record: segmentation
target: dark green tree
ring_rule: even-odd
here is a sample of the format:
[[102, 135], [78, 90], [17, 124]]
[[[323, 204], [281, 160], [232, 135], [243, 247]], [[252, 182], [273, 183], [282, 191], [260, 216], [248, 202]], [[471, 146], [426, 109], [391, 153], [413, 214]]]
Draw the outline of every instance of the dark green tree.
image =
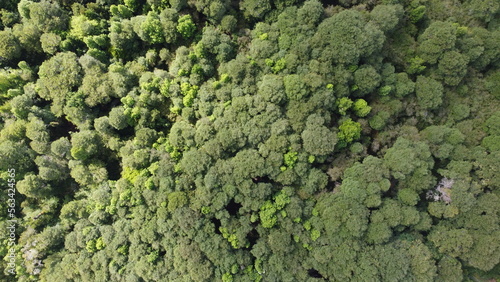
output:
[[431, 78], [424, 76], [418, 76], [415, 86], [415, 90], [417, 98], [417, 102], [422, 109], [427, 110], [437, 109], [442, 103], [443, 87], [441, 83]]

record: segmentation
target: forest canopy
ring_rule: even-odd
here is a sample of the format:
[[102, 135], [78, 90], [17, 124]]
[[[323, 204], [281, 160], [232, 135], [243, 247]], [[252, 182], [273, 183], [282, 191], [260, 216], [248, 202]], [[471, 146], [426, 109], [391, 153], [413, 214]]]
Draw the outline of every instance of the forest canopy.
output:
[[275, 0], [192, 0], [5, 0], [0, 3], [0, 177], [2, 188], [0, 205], [2, 281], [481, 281], [500, 278], [500, 2], [493, 0]]

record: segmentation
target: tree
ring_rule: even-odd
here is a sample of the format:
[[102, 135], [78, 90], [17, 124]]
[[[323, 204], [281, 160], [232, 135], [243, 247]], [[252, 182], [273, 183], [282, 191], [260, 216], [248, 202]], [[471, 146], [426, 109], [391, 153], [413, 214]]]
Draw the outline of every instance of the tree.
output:
[[303, 143], [304, 149], [308, 153], [313, 155], [320, 156], [327, 155], [333, 152], [334, 148], [337, 143], [337, 135], [322, 124], [314, 122], [311, 116], [308, 118], [308, 122], [304, 130], [301, 135]]
[[31, 108], [33, 105], [33, 100], [29, 97], [26, 95], [21, 95], [13, 98], [10, 103], [12, 108], [11, 110], [14, 115], [19, 119], [27, 119], [28, 115], [30, 112]]
[[176, 10], [167, 8], [162, 11], [159, 16], [160, 18], [161, 24], [163, 28], [163, 34], [165, 38], [165, 42], [171, 44], [175, 43], [176, 40], [178, 36], [177, 30], [177, 26], [178, 14]]
[[343, 97], [339, 99], [337, 103], [339, 113], [342, 115], [346, 115], [348, 110], [352, 107], [353, 103], [354, 102], [350, 99], [346, 97]]
[[112, 48], [111, 53], [114, 57], [121, 58], [128, 58], [129, 54], [133, 53], [137, 50], [138, 46], [138, 36], [134, 31], [133, 24], [131, 20], [123, 20], [119, 21], [114, 21], [110, 24], [108, 37], [109, 37]]
[[457, 257], [468, 252], [469, 248], [471, 248], [473, 244], [473, 237], [464, 229], [451, 229], [444, 226], [438, 226], [433, 229], [429, 235], [429, 239], [438, 249], [440, 253], [448, 255], [452, 257]]
[[298, 21], [304, 24], [311, 25], [311, 26], [315, 25], [319, 24], [318, 23], [322, 18], [324, 11], [323, 7], [320, 1], [314, 0], [308, 0], [310, 1], [305, 1], [303, 6], [299, 8], [298, 12], [297, 10]]
[[121, 4], [119, 5], [111, 5], [110, 7], [110, 11], [113, 16], [116, 17], [124, 19], [129, 18], [132, 16], [133, 12], [130, 8], [125, 5], [121, 5]]
[[289, 74], [291, 75], [287, 75], [283, 78], [286, 95], [287, 95], [288, 99], [293, 100], [300, 100], [310, 95], [310, 91], [306, 85], [303, 81], [302, 77], [296, 74]]
[[484, 21], [484, 22], [488, 23], [493, 20], [495, 16], [500, 10], [500, 5], [498, 2], [490, 0], [485, 0], [473, 1], [469, 0], [464, 3], [466, 8], [470, 11], [473, 16], [474, 17]]
[[267, 0], [265, 1], [245, 0], [240, 4], [241, 6], [241, 10], [245, 11], [244, 12], [244, 15], [248, 18], [255, 18], [259, 19], [264, 17], [266, 13], [270, 11], [271, 9], [271, 5], [270, 1]]
[[375, 90], [375, 88], [379, 86], [381, 78], [377, 71], [371, 66], [367, 65], [363, 65], [358, 69], [354, 73], [354, 80], [356, 92], [356, 96], [363, 96]]
[[61, 137], [61, 138], [56, 140], [51, 143], [51, 152], [56, 156], [60, 158], [67, 158], [70, 156], [71, 144], [69, 140], [65, 137]]
[[33, 171], [34, 165], [33, 161], [35, 154], [31, 149], [24, 144], [20, 142], [13, 142], [9, 140], [3, 140], [0, 143], [0, 156], [2, 160], [0, 163], [0, 168], [4, 173], [9, 169], [14, 168], [16, 172], [16, 176], [21, 177], [26, 173]]
[[53, 32], [59, 32], [65, 30], [67, 27], [68, 20], [68, 16], [65, 10], [61, 9], [57, 3], [52, 3], [48, 1], [42, 1], [38, 3], [34, 2], [29, 4], [29, 20], [39, 29], [44, 33]]
[[[242, 150], [236, 154], [234, 158], [232, 158], [230, 164], [232, 168], [230, 174], [228, 176], [231, 182], [237, 184], [246, 180], [251, 180], [252, 178], [259, 177], [265, 174], [264, 160], [259, 154], [256, 150], [247, 149], [249, 150]], [[239, 188], [241, 189], [243, 194], [250, 194], [251, 190], [245, 189], [243, 185]]]
[[434, 180], [433, 176], [429, 173], [434, 164], [428, 145], [422, 142], [413, 141], [400, 137], [390, 149], [388, 149], [384, 157], [385, 163], [389, 167], [394, 178], [400, 180], [398, 187], [410, 188], [418, 192], [428, 189], [433, 184]]
[[35, 152], [42, 154], [47, 152], [49, 148], [50, 137], [45, 124], [42, 120], [32, 117], [26, 127], [26, 136], [33, 141], [29, 144]]
[[450, 50], [454, 48], [456, 39], [457, 28], [450, 22], [446, 22], [436, 21], [431, 23], [427, 29], [424, 32], [418, 39], [420, 44], [418, 48], [418, 53], [421, 58], [425, 61], [430, 64], [435, 64], [438, 60], [445, 52]]
[[182, 170], [192, 177], [196, 177], [198, 175], [202, 175], [208, 168], [212, 162], [211, 157], [202, 151], [198, 150], [194, 150], [192, 149], [184, 154], [182, 159], [180, 163]]
[[490, 135], [500, 135], [500, 111], [497, 111], [489, 117], [485, 122], [483, 125], [483, 128], [484, 126], [486, 132]]
[[365, 206], [357, 201], [352, 201], [352, 199], [344, 196], [343, 194], [328, 194], [321, 198], [318, 202], [315, 207], [319, 214], [319, 216], [323, 223], [327, 238], [331, 238], [335, 235], [340, 238], [346, 239], [353, 238], [359, 238], [363, 236], [368, 228], [368, 223], [369, 211]]
[[468, 57], [470, 63], [474, 63], [484, 52], [484, 43], [478, 35], [472, 32], [470, 32], [460, 37], [457, 41], [457, 47], [460, 53]]
[[451, 51], [444, 53], [443, 57], [439, 61], [438, 68], [445, 84], [451, 86], [455, 86], [459, 84], [464, 76], [466, 75], [467, 71], [467, 66], [469, 59], [468, 57], [459, 53], [455, 51]]
[[66, 161], [46, 155], [42, 156], [38, 156], [35, 160], [39, 170], [39, 175], [43, 180], [50, 181], [62, 181], [68, 177], [68, 172]]
[[54, 54], [58, 51], [59, 46], [61, 42], [61, 38], [59, 35], [52, 33], [45, 33], [41, 35], [40, 39], [43, 51], [46, 53], [53, 55]]
[[486, 77], [486, 83], [485, 83], [488, 90], [491, 94], [493, 96], [498, 99], [500, 99], [500, 82], [499, 84], [500, 78], [500, 71], [492, 72], [492, 73]]
[[498, 172], [499, 170], [498, 164], [499, 162], [498, 158], [500, 155], [500, 151], [493, 151], [489, 153], [482, 150], [478, 150], [475, 155], [477, 169], [476, 173], [481, 179], [482, 184], [493, 187], [500, 187], [500, 176]]
[[489, 271], [496, 267], [500, 261], [500, 255], [497, 254], [500, 247], [499, 241], [494, 239], [499, 233], [497, 214], [500, 206], [499, 197], [488, 193], [484, 193], [479, 196], [471, 209], [459, 215], [464, 224], [463, 225], [472, 239], [473, 243], [470, 249], [462, 254], [460, 258], [465, 263], [475, 268], [485, 271]]
[[315, 0], [238, 1], [220, 0], [16, 0], [0, 1], [0, 181], [6, 189], [0, 202], [0, 228], [11, 230], [10, 216], [29, 227], [16, 230], [18, 250], [0, 247], [1, 281], [9, 281], [9, 254], [17, 250], [16, 280], [69, 281], [435, 281], [486, 280], [494, 278], [500, 264], [500, 128], [499, 95], [500, 37], [497, 3], [491, 0], [436, 1], [364, 0], [319, 1]]
[[480, 70], [485, 70], [491, 64], [498, 64], [500, 53], [498, 46], [500, 46], [500, 31], [493, 31], [491, 32], [485, 29], [481, 28], [471, 28], [472, 32], [479, 37], [479, 38], [483, 43], [484, 50], [474, 63], [473, 65]]
[[269, 103], [277, 104], [277, 105], [281, 104], [285, 97], [285, 89], [282, 78], [276, 75], [268, 75], [263, 77], [258, 89], [258, 95], [262, 96], [265, 101]]
[[442, 101], [443, 91], [443, 87], [441, 83], [431, 78], [424, 76], [418, 76], [415, 86], [415, 90], [417, 98], [417, 101], [420, 107], [425, 110], [430, 109], [437, 109], [441, 105]]
[[80, 86], [77, 93], [81, 94], [81, 97], [89, 107], [94, 107], [100, 104], [104, 104], [109, 102], [112, 91], [112, 87], [111, 82], [108, 78], [107, 73], [104, 72], [105, 68], [103, 63], [87, 54], [80, 57], [79, 62], [82, 67], [84, 71], [84, 75]]
[[153, 44], [163, 43], [165, 40], [163, 36], [163, 30], [159, 15], [155, 11], [150, 11], [144, 21], [142, 22], [141, 27], [142, 32], [138, 34], [143, 40]]
[[415, 88], [415, 83], [409, 78], [407, 73], [398, 73], [396, 74], [395, 93], [396, 97], [403, 97], [413, 92]]
[[21, 48], [19, 42], [12, 32], [12, 29], [8, 28], [1, 31], [0, 32], [0, 36], [2, 39], [0, 42], [0, 57], [4, 58], [7, 60], [13, 60], [19, 58], [21, 55]]
[[102, 183], [108, 179], [107, 171], [102, 162], [97, 161], [84, 163], [78, 160], [72, 160], [67, 164], [70, 169], [70, 176], [79, 184], [83, 186], [94, 185], [96, 186]]
[[196, 27], [190, 15], [183, 15], [185, 16], [181, 16], [178, 20], [177, 31], [185, 38], [189, 38], [193, 36], [196, 30]]
[[237, 23], [237, 19], [232, 15], [225, 15], [222, 19], [220, 25], [221, 28], [223, 32], [229, 33], [233, 32], [235, 30]]
[[82, 70], [80, 65], [78, 63], [76, 55], [71, 52], [63, 52], [55, 55], [48, 60], [43, 62], [38, 72], [39, 78], [36, 83], [37, 91], [41, 98], [54, 102], [51, 107], [56, 116], [62, 116], [62, 109], [66, 101], [69, 92], [70, 92], [81, 83], [82, 76], [81, 75]]
[[227, 1], [215, 0], [199, 0], [194, 2], [196, 9], [208, 17], [211, 22], [215, 23], [219, 22], [226, 13], [226, 12], [229, 8], [229, 2]]
[[110, 125], [119, 130], [123, 129], [128, 126], [128, 117], [127, 117], [124, 112], [126, 110], [122, 107], [115, 107], [110, 111], [109, 116], [109, 121]]
[[371, 109], [371, 107], [367, 105], [369, 104], [363, 99], [358, 99], [354, 102], [353, 107], [354, 112], [355, 110], [356, 115], [360, 117], [364, 117], [368, 115], [370, 113]]
[[376, 23], [380, 28], [383, 32], [387, 33], [392, 31], [396, 27], [403, 15], [404, 11], [402, 5], [378, 5], [370, 12], [370, 19]]
[[98, 152], [100, 145], [100, 141], [98, 136], [95, 131], [85, 130], [87, 131], [83, 131], [77, 132], [72, 134], [71, 139], [71, 144], [72, 146], [71, 151], [71, 155], [74, 159], [79, 160], [85, 160], [90, 158]]
[[17, 187], [20, 193], [27, 196], [32, 198], [45, 197], [49, 196], [52, 190], [52, 187], [43, 181], [39, 176], [32, 174], [26, 174], [23, 180], [22, 180], [17, 183]]
[[41, 32], [39, 28], [34, 25], [30, 23], [23, 24], [18, 24], [14, 25], [13, 29], [13, 33], [17, 38], [21, 46], [27, 51], [31, 53], [41, 53], [42, 51], [40, 40]]
[[451, 281], [455, 281], [462, 280], [463, 278], [462, 269], [462, 265], [458, 259], [448, 256], [444, 256], [438, 263], [437, 267], [438, 273], [438, 279], [442, 279], [444, 281], [448, 280]]
[[91, 35], [95, 35], [99, 33], [99, 23], [98, 21], [94, 19], [90, 19], [84, 15], [73, 15], [71, 18], [70, 24], [71, 28], [70, 34], [76, 38], [80, 40], [82, 40], [86, 37]]
[[350, 143], [360, 138], [361, 134], [361, 125], [357, 122], [353, 121], [349, 118], [342, 121], [339, 127], [339, 131], [337, 135], [339, 140], [338, 144], [339, 148], [343, 148], [345, 147]]
[[436, 158], [443, 159], [449, 158], [451, 154], [452, 155], [454, 148], [464, 142], [465, 136], [458, 130], [454, 128], [450, 128], [443, 126], [430, 126], [421, 131], [421, 136], [427, 140], [432, 153]]
[[169, 2], [172, 8], [176, 10], [176, 11], [180, 11], [182, 9], [186, 6], [187, 2], [186, 0], [169, 0]]
[[171, 145], [178, 148], [182, 148], [185, 146], [191, 147], [194, 143], [194, 138], [195, 130], [192, 125], [191, 125], [185, 121], [176, 122], [172, 127], [168, 136], [169, 141]]
[[[383, 160], [369, 156], [364, 159], [362, 163], [356, 163], [345, 170], [342, 183], [340, 190], [345, 196], [353, 200], [362, 203], [368, 207], [377, 207], [382, 204], [381, 193], [386, 191], [390, 188], [390, 184], [388, 180], [389, 175], [389, 171]], [[375, 229], [383, 229], [383, 226], [379, 226]]]
[[385, 38], [382, 31], [376, 26], [372, 24], [367, 24], [363, 15], [357, 11], [351, 10], [345, 10], [325, 20], [318, 25], [318, 30], [312, 39], [312, 46], [318, 50], [319, 59], [323, 61], [333, 61], [331, 62], [347, 65], [357, 65], [360, 58], [369, 56], [381, 48]]

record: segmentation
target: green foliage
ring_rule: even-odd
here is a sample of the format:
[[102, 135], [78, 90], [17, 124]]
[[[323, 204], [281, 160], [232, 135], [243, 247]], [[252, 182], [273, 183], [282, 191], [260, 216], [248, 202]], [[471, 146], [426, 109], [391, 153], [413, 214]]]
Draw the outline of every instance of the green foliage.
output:
[[479, 1], [467, 1], [466, 4], [465, 8], [468, 9], [473, 16], [475, 18], [480, 19], [487, 23], [492, 21], [494, 18], [495, 14], [497, 14], [500, 10], [500, 5], [498, 2], [489, 0], [481, 0]]
[[[321, 47], [328, 51], [323, 53], [320, 59], [323, 61], [331, 61], [346, 65], [357, 64], [361, 57], [367, 57], [381, 48], [383, 43], [384, 37], [383, 33], [377, 26], [368, 24], [362, 14], [354, 10], [345, 10], [325, 20], [319, 24], [318, 29], [312, 40], [314, 48]], [[361, 72], [358, 76], [361, 78]], [[368, 79], [372, 78], [370, 75]]]
[[18, 182], [16, 186], [19, 192], [25, 196], [34, 198], [41, 197], [45, 197], [49, 196], [52, 190], [51, 186], [44, 181], [39, 176], [31, 174], [27, 174], [24, 179]]
[[86, 36], [93, 35], [97, 34], [99, 30], [99, 22], [96, 20], [87, 18], [85, 15], [74, 15], [76, 16], [72, 16], [70, 23], [71, 29], [71, 35], [78, 39], [83, 40]]
[[55, 54], [60, 46], [61, 38], [59, 35], [52, 33], [45, 33], [41, 35], [40, 39], [42, 46], [43, 51], [46, 53], [51, 54]]
[[399, 137], [393, 147], [388, 150], [387, 151], [384, 157], [387, 165], [391, 170], [392, 175], [397, 179], [401, 179], [400, 186], [402, 187], [409, 188], [420, 191], [430, 188], [433, 178], [429, 173], [429, 169], [432, 168], [434, 163], [428, 145], [422, 142], [415, 142]]
[[28, 6], [29, 10], [29, 18], [32, 23], [38, 28], [45, 33], [50, 32], [60, 32], [66, 29], [68, 19], [67, 12], [58, 5], [47, 1], [42, 1], [38, 3], [32, 3]]
[[[164, 41], [163, 33], [163, 29], [161, 25], [160, 18], [158, 14], [152, 11], [150, 11], [147, 16], [145, 20], [142, 22], [141, 27], [145, 34], [145, 38], [149, 43], [154, 44], [163, 43]], [[179, 32], [183, 33], [179, 30]]]
[[491, 73], [486, 79], [486, 86], [488, 90], [495, 98], [500, 99], [500, 82], [499, 84], [500, 78], [500, 71], [498, 71]]
[[277, 221], [277, 217], [276, 214], [277, 210], [275, 206], [273, 205], [271, 201], [266, 201], [264, 205], [260, 207], [260, 213], [259, 211], [260, 221], [263, 227], [267, 228], [271, 228], [275, 225]]
[[426, 68], [426, 66], [422, 64], [426, 63], [424, 62], [426, 61], [418, 56], [415, 57], [410, 59], [409, 61], [409, 65], [406, 71], [407, 71], [408, 74], [418, 74], [423, 72]]
[[412, 23], [416, 23], [420, 21], [424, 16], [426, 12], [426, 6], [422, 5], [414, 7], [413, 6], [409, 14], [410, 20]]
[[21, 47], [16, 37], [12, 34], [12, 30], [9, 28], [10, 29], [5, 29], [1, 31], [0, 32], [0, 36], [3, 40], [0, 41], [0, 57], [4, 58], [9, 61], [12, 60], [19, 58], [21, 55]]
[[332, 152], [337, 142], [337, 137], [335, 133], [329, 130], [326, 126], [321, 124], [324, 123], [324, 119], [318, 116], [313, 114], [307, 118], [306, 126], [304, 130], [301, 135], [303, 144], [304, 150], [310, 154], [315, 155], [326, 155]]
[[124, 5], [111, 5], [110, 7], [110, 11], [113, 16], [123, 18], [130, 18], [132, 15], [132, 10], [128, 7]]
[[222, 277], [222, 281], [225, 282], [230, 282], [234, 281], [233, 279], [233, 275], [231, 273], [227, 272], [223, 274]]
[[320, 231], [315, 229], [311, 230], [311, 239], [312, 241], [316, 241], [321, 235]]
[[85, 160], [96, 154], [99, 150], [99, 140], [97, 135], [95, 131], [81, 131], [72, 135], [71, 142], [72, 147], [70, 151], [73, 158], [77, 160]]
[[298, 159], [297, 152], [289, 151], [288, 153], [284, 154], [284, 162], [285, 166], [289, 168], [293, 168]]
[[353, 105], [353, 109], [357, 116], [361, 117], [365, 117], [366, 116], [370, 113], [371, 109], [371, 107], [367, 105], [369, 104], [363, 99], [357, 99], [354, 103]]
[[442, 101], [443, 91], [443, 87], [441, 83], [431, 78], [424, 76], [418, 76], [415, 86], [415, 91], [417, 96], [417, 100], [420, 107], [424, 109], [435, 109], [441, 105]]
[[339, 127], [339, 131], [337, 135], [339, 141], [338, 145], [340, 149], [345, 147], [350, 143], [360, 138], [361, 134], [361, 125], [357, 122], [353, 121], [349, 118], [341, 122]]
[[274, 202], [269, 200], [264, 203], [260, 208], [259, 217], [260, 217], [260, 221], [263, 227], [267, 228], [271, 228], [276, 225], [278, 219], [277, 212], [283, 209], [290, 202], [290, 198], [285, 192], [281, 191], [281, 192], [277, 194], [274, 198]]
[[221, 28], [224, 32], [232, 32], [235, 30], [237, 23], [237, 19], [233, 16], [231, 15], [227, 15], [222, 18], [220, 26]]
[[51, 109], [57, 117], [63, 115], [63, 108], [66, 103], [66, 99], [71, 91], [82, 82], [82, 67], [78, 64], [76, 55], [71, 52], [65, 52], [63, 53], [59, 53], [52, 57], [48, 60], [43, 62], [38, 72], [39, 78], [36, 83], [36, 88], [38, 93], [42, 98], [53, 101]]
[[438, 67], [443, 78], [443, 80], [446, 85], [455, 86], [459, 84], [462, 79], [466, 74], [467, 70], [467, 66], [469, 59], [468, 57], [459, 53], [454, 51], [450, 51], [445, 53], [442, 58], [439, 62]]
[[414, 92], [415, 87], [415, 83], [409, 78], [407, 73], [400, 73], [396, 74], [396, 81], [395, 88], [396, 86], [395, 93], [396, 97], [403, 97], [413, 92]]
[[261, 1], [249, 0], [245, 0], [241, 2], [241, 8], [244, 12], [245, 17], [262, 18], [271, 8], [271, 4], [269, 0]]
[[375, 22], [379, 26], [381, 30], [385, 32], [389, 32], [393, 30], [397, 25], [399, 21], [403, 15], [403, 7], [399, 5], [378, 5], [371, 11], [370, 16], [371, 20]]
[[190, 15], [186, 15], [182, 16], [178, 19], [177, 30], [184, 38], [189, 38], [193, 36], [196, 30], [196, 27]]
[[473, 240], [472, 236], [468, 234], [467, 230], [463, 229], [448, 229], [444, 227], [438, 226], [429, 235], [429, 239], [438, 249], [440, 253], [448, 255], [452, 257], [456, 257], [467, 251], [473, 244]]
[[402, 189], [398, 191], [398, 199], [405, 204], [412, 206], [415, 206], [418, 202], [418, 195], [415, 191], [408, 189]]
[[[16, 278], [20, 281], [309, 281], [318, 278], [331, 281], [481, 281], [498, 278], [500, 257], [499, 224], [500, 153], [499, 82], [500, 53], [499, 6], [495, 0], [436, 1], [363, 0], [317, 1], [279, 0], [275, 1], [179, 0], [53, 0], [0, 0], [0, 178], [5, 189], [0, 216], [3, 229], [9, 231], [10, 219], [16, 218]], [[0, 250], [3, 257], [0, 281], [11, 281], [8, 239]]]
[[367, 66], [365, 65], [360, 68], [354, 72], [355, 91], [356, 90], [359, 96], [363, 96], [375, 90], [375, 88], [379, 86], [380, 82], [380, 76], [376, 70], [371, 66]]
[[293, 74], [285, 76], [283, 80], [286, 94], [289, 99], [296, 100], [300, 100], [309, 95], [309, 92], [305, 84], [299, 75], [295, 74]]
[[353, 103], [354, 102], [350, 99], [346, 97], [342, 97], [338, 102], [338, 110], [341, 115], [346, 115], [347, 111], [352, 107]]
[[277, 73], [285, 69], [286, 65], [286, 59], [284, 58], [280, 58], [282, 59], [277, 60], [272, 67], [272, 69], [273, 73]]
[[442, 55], [445, 52], [452, 49], [455, 45], [457, 29], [456, 26], [449, 22], [436, 21], [431, 23], [425, 31], [419, 38], [420, 46], [419, 44], [418, 50], [419, 56], [426, 62], [431, 64], [435, 64]]
[[171, 212], [175, 211], [174, 210], [179, 208], [187, 204], [188, 199], [186, 197], [185, 193], [181, 192], [173, 192], [168, 195], [168, 204], [167, 209]]
[[119, 22], [115, 21], [111, 22], [109, 29], [110, 32], [108, 36], [109, 36], [111, 48], [110, 51], [113, 57], [122, 58], [127, 58], [127, 53], [135, 51], [138, 46], [137, 42], [138, 36], [134, 31], [132, 23], [130, 20], [123, 20]]

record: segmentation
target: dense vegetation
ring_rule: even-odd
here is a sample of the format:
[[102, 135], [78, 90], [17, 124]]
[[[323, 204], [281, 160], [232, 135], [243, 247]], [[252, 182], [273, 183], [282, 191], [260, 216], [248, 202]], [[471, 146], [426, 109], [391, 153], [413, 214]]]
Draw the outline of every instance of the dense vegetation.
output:
[[[340, 281], [475, 281], [500, 277], [500, 2], [496, 0], [341, 0], [337, 1], [299, 0], [94, 0], [8, 0], [0, 2], [0, 165], [2, 192], [0, 196], [2, 281]], [[8, 169], [16, 170], [16, 276], [5, 271], [8, 259]]]

